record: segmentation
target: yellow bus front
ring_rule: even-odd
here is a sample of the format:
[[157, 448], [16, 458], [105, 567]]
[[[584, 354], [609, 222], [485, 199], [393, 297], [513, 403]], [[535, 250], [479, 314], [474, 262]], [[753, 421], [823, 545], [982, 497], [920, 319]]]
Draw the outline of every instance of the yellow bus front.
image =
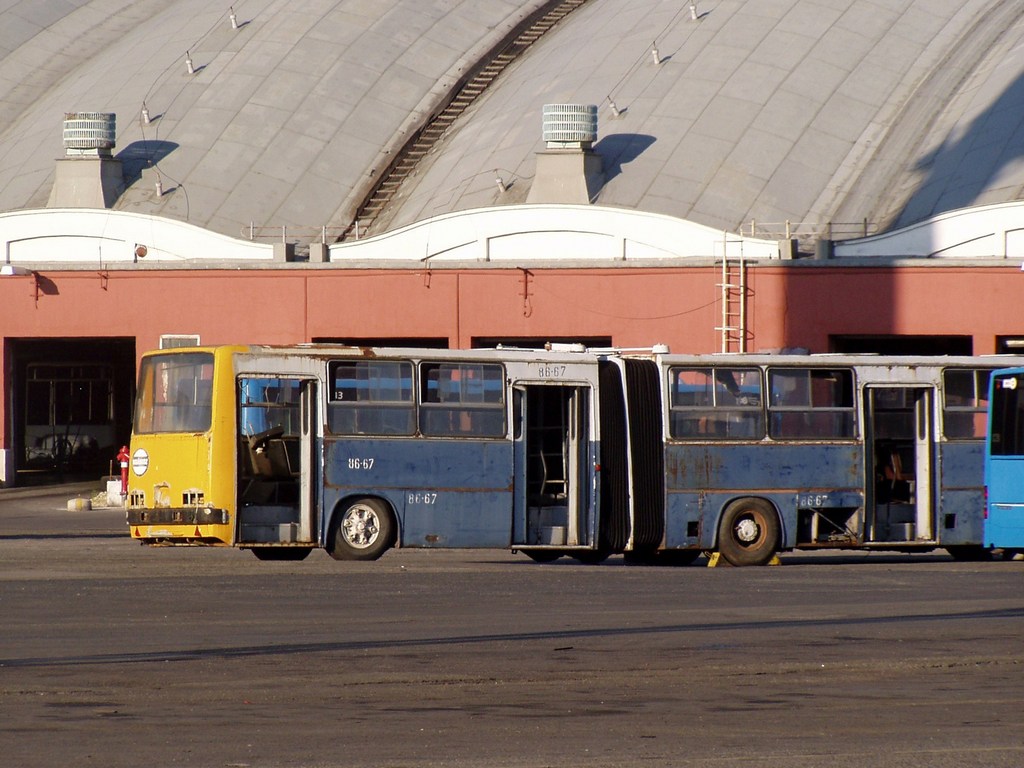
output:
[[234, 542], [236, 471], [236, 399], [232, 355], [241, 348], [220, 347], [167, 350], [145, 354], [141, 360], [131, 441], [127, 517], [132, 538], [154, 545], [230, 545]]

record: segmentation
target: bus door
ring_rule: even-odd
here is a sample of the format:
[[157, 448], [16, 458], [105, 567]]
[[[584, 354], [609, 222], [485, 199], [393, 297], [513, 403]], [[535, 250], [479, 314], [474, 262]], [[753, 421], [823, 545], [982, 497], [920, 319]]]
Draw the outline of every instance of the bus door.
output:
[[1024, 548], [1024, 369], [1009, 369], [992, 375], [989, 422], [984, 470], [987, 499], [987, 507], [984, 528], [984, 544], [989, 547], [1016, 549]]
[[516, 417], [515, 448], [515, 501], [514, 544], [518, 546], [587, 547], [592, 545], [594, 534], [590, 510], [592, 498], [588, 481], [589, 455], [588, 411], [591, 394], [587, 387], [554, 385], [525, 385], [514, 388]]
[[317, 540], [317, 510], [319, 467], [317, 447], [317, 387], [316, 380], [284, 377], [244, 377], [239, 379], [238, 504], [236, 543], [242, 546], [266, 544], [314, 544]]
[[867, 487], [866, 540], [873, 543], [930, 541], [935, 539], [935, 507], [934, 488], [935, 466], [933, 405], [935, 396], [934, 387], [871, 386], [865, 389], [865, 464]]

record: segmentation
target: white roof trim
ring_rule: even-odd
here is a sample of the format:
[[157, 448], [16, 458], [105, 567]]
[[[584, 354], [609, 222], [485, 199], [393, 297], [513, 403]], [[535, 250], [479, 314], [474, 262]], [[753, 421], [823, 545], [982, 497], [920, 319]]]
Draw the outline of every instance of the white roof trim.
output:
[[779, 259], [779, 242], [745, 237], [669, 216], [627, 209], [585, 205], [518, 205], [472, 209], [440, 215], [368, 239], [333, 245], [329, 249], [331, 262], [351, 260], [445, 260], [499, 262], [619, 261], [690, 258], [714, 258]]

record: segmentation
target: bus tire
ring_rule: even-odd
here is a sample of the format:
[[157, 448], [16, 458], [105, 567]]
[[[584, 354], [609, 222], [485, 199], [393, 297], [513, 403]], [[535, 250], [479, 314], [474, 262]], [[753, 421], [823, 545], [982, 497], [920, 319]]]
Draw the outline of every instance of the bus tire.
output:
[[376, 560], [394, 544], [396, 528], [394, 518], [387, 504], [378, 499], [362, 498], [349, 502], [340, 513], [335, 515], [332, 525], [331, 533], [328, 539], [330, 556], [337, 560], [359, 560], [363, 561]]
[[309, 547], [255, 547], [251, 550], [256, 558], [262, 561], [300, 561], [305, 559], [313, 549]]
[[766, 565], [776, 553], [780, 536], [780, 527], [777, 515], [773, 507], [763, 499], [745, 498], [733, 502], [726, 509], [720, 521], [718, 532], [718, 551], [731, 565], [738, 566]]

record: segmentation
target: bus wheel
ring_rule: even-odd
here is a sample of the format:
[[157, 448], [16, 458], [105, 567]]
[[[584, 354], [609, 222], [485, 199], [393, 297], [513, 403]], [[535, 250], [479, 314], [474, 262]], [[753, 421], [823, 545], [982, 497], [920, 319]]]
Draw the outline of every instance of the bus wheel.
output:
[[780, 534], [780, 528], [777, 516], [773, 508], [766, 501], [758, 499], [742, 499], [732, 503], [724, 512], [719, 526], [718, 545], [719, 552], [733, 566], [762, 565], [768, 563], [776, 552]]
[[305, 559], [313, 549], [308, 547], [258, 547], [251, 550], [256, 558], [262, 561], [300, 561]]
[[337, 516], [332, 524], [332, 533], [328, 540], [330, 545], [329, 554], [336, 560], [376, 560], [393, 544], [395, 536], [395, 525], [391, 513], [386, 504], [376, 499], [360, 499], [351, 503]]

